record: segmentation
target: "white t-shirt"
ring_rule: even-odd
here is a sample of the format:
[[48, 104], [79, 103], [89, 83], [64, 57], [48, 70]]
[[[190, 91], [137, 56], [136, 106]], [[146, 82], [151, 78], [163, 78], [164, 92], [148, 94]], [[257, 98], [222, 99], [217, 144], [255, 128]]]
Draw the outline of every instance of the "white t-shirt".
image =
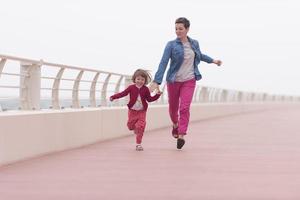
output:
[[132, 107], [131, 109], [136, 110], [143, 110], [143, 105], [141, 99], [140, 94], [139, 94], [135, 103]]
[[177, 73], [176, 74], [175, 81], [178, 82], [182, 82], [193, 79], [195, 77], [194, 72], [194, 62], [195, 54], [191, 47], [191, 45], [189, 42], [185, 42], [184, 44], [183, 42], [184, 52], [184, 60]]

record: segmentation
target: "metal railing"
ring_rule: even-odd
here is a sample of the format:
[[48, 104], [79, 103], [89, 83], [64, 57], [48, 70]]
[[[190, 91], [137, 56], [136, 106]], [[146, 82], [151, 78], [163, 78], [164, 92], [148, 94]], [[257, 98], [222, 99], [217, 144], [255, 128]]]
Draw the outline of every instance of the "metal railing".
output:
[[[20, 106], [19, 109], [24, 110], [40, 110], [41, 92], [46, 90], [51, 91], [51, 104], [50, 108], [55, 109], [61, 109], [60, 100], [60, 92], [65, 91], [69, 91], [72, 93], [71, 97], [72, 103], [71, 108], [81, 108], [79, 96], [80, 92], [89, 92], [89, 107], [106, 106], [107, 102], [108, 94], [119, 92], [121, 87], [129, 84], [131, 77], [126, 75], [98, 70], [53, 63], [42, 61], [44, 60], [35, 60], [10, 56], [4, 55], [0, 55], [0, 81], [2, 76], [14, 76], [19, 77], [19, 86], [4, 84], [0, 86], [0, 88], [18, 89]], [[6, 64], [9, 62], [19, 62], [19, 73], [15, 73], [5, 72]], [[50, 76], [46, 73], [42, 75], [42, 68], [46, 68], [44, 67], [56, 68], [54, 76]], [[67, 70], [72, 70], [72, 74], [77, 76], [74, 78], [66, 78], [63, 76]], [[49, 87], [41, 87], [42, 80], [52, 81], [52, 85]], [[62, 81], [71, 82], [72, 86], [71, 88], [66, 88], [61, 83]], [[89, 84], [89, 88], [81, 89], [80, 85], [84, 83]], [[89, 79], [83, 79], [84, 73], [90, 73]], [[98, 92], [100, 96], [100, 101], [97, 106], [96, 95]], [[108, 90], [109, 84], [113, 85], [114, 90]], [[116, 82], [113, 82], [112, 77], [116, 78]], [[9, 96], [6, 94], [0, 94], [0, 96]], [[101, 82], [100, 77], [104, 78]]]
[[[0, 55], [0, 98], [9, 95], [1, 91], [2, 88], [13, 90], [18, 90], [19, 110], [41, 110], [41, 91], [50, 91], [51, 95], [48, 97], [51, 101], [49, 108], [54, 109], [60, 109], [64, 108], [61, 104], [62, 98], [60, 94], [63, 92], [71, 92], [72, 94], [68, 97], [72, 102], [70, 107], [75, 108], [82, 108], [83, 106], [81, 102], [82, 98], [80, 94], [88, 92], [88, 97], [83, 99], [88, 99], [88, 107], [126, 105], [126, 100], [111, 103], [108, 101], [109, 95], [116, 93], [123, 89], [131, 83], [131, 76], [123, 74], [109, 72], [86, 68], [47, 62], [43, 60], [36, 60], [5, 55]], [[279, 95], [272, 95], [265, 93], [254, 93], [218, 88], [209, 87], [197, 85], [193, 99], [194, 103], [244, 102], [252, 102], [257, 101], [261, 102], [268, 101], [300, 101], [299, 97]], [[15, 84], [3, 84], [1, 80], [3, 76], [12, 77], [18, 77], [19, 84], [17, 86], [15, 81], [11, 81]], [[161, 98], [155, 104], [163, 104], [167, 103], [166, 87], [164, 83], [161, 87], [163, 94]], [[19, 71], [7, 71], [9, 62], [19, 63], [18, 67]], [[71, 74], [76, 76], [71, 78], [65, 76], [68, 70], [73, 72]], [[41, 84], [43, 81], [50, 82], [50, 86], [44, 86]], [[71, 83], [71, 87], [66, 88], [67, 82]], [[49, 76], [50, 70], [54, 71], [53, 75]], [[80, 87], [85, 84], [89, 86], [85, 88]], [[83, 78], [85, 74], [90, 74], [85, 78]], [[0, 103], [0, 111], [3, 109]]]

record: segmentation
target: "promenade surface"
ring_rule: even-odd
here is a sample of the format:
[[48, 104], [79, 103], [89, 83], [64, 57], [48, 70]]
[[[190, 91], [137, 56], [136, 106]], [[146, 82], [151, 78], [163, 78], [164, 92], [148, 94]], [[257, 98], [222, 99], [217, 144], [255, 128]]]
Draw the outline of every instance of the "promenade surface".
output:
[[8, 165], [0, 168], [0, 200], [132, 200], [255, 200], [300, 200], [300, 106], [289, 109], [270, 110], [207, 120], [191, 123], [185, 146], [181, 151], [175, 148], [176, 140], [171, 137], [169, 128], [150, 132], [146, 132], [144, 139], [144, 152], [138, 152], [134, 151], [134, 137], [131, 136], [99, 143], [82, 148], [58, 153]]

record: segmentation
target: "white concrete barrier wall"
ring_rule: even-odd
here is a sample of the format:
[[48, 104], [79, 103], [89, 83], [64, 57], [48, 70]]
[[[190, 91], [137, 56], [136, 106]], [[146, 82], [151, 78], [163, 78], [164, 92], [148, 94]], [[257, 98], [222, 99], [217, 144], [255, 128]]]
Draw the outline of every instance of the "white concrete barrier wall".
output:
[[[127, 115], [127, 107], [114, 107], [112, 108], [97, 108], [66, 110], [32, 111], [28, 111], [12, 113], [8, 112], [0, 113], [0, 166], [14, 162], [38, 156], [91, 144], [102, 141], [132, 134], [126, 127]], [[289, 103], [244, 103], [227, 103], [225, 104], [193, 104], [191, 114], [191, 121], [195, 121], [234, 114], [249, 112], [267, 109], [277, 109], [292, 105]], [[171, 123], [168, 114], [168, 107], [165, 105], [151, 105], [147, 114], [147, 126], [146, 131], [157, 129], [165, 127], [170, 127]]]

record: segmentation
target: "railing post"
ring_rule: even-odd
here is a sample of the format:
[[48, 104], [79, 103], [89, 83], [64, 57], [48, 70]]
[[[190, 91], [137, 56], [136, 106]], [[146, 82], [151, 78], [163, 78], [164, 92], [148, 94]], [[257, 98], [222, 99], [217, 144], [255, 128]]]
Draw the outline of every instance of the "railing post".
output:
[[221, 102], [221, 97], [222, 89], [218, 88], [215, 92], [215, 96], [214, 94], [215, 98], [215, 102]]
[[268, 94], [267, 93], [263, 93], [263, 99], [261, 100], [266, 101], [268, 100]]
[[222, 102], [222, 89], [218, 88], [216, 92], [215, 91], [215, 96], [216, 102]]
[[91, 107], [97, 107], [96, 102], [96, 86], [98, 78], [99, 78], [100, 72], [97, 72], [91, 84], [90, 91], [90, 101]]
[[41, 79], [41, 64], [36, 64], [21, 62], [23, 63], [20, 63], [21, 67], [20, 68], [20, 74], [25, 76], [21, 76], [20, 81], [20, 94], [19, 92], [20, 97], [20, 101], [21, 109], [24, 110], [39, 110], [40, 108], [40, 99]]
[[[120, 92], [120, 88], [122, 80], [124, 76], [120, 76], [117, 82], [114, 93], [119, 93]], [[121, 101], [118, 101], [118, 105], [122, 105]]]
[[[1, 75], [6, 62], [6, 59], [1, 59], [0, 64], [0, 77], [1, 79]], [[0, 112], [2, 112], [3, 111], [1, 105], [0, 106]]]
[[77, 76], [76, 80], [74, 82], [72, 93], [72, 108], [80, 108], [79, 95], [79, 88], [81, 79], [84, 72], [82, 69]]
[[196, 85], [196, 86], [193, 97], [193, 102], [197, 103], [198, 99], [198, 95], [199, 95], [201, 89], [199, 85]]
[[235, 100], [235, 92], [232, 90], [227, 90], [227, 100], [225, 101], [230, 102], [234, 102]]
[[106, 100], [107, 94], [107, 89], [108, 85], [111, 75], [112, 74], [108, 74], [103, 84], [102, 90], [101, 93], [101, 104], [102, 106], [106, 106], [107, 104], [107, 98]]
[[206, 87], [202, 87], [200, 93], [200, 102], [202, 102], [207, 103], [209, 98], [208, 88]]
[[126, 76], [125, 79], [125, 88], [127, 88], [131, 83], [132, 85], [132, 80], [130, 76]]
[[1, 78], [1, 74], [5, 65], [6, 61], [6, 59], [1, 59], [0, 64], [0, 76]]
[[221, 97], [221, 102], [227, 102], [228, 91], [226, 90], [222, 90]]
[[250, 99], [251, 103], [252, 102], [256, 100], [255, 97], [255, 93], [251, 93], [250, 96], [251, 94]]
[[60, 81], [64, 72], [65, 68], [61, 68], [57, 74], [55, 80], [53, 84], [52, 91], [52, 105], [53, 109], [60, 109], [59, 98], [59, 93]]
[[238, 102], [242, 102], [243, 100], [243, 92], [239, 91], [238, 90], [237, 96], [237, 100]]
[[212, 101], [212, 103], [215, 102], [216, 102], [215, 97], [215, 91], [217, 91], [217, 88], [210, 88], [209, 93], [210, 93], [209, 98], [211, 103]]
[[[125, 88], [127, 88], [131, 83], [132, 85], [132, 77], [128, 76], [126, 76], [125, 79]], [[129, 98], [128, 94], [124, 99], [124, 102], [128, 102]]]

